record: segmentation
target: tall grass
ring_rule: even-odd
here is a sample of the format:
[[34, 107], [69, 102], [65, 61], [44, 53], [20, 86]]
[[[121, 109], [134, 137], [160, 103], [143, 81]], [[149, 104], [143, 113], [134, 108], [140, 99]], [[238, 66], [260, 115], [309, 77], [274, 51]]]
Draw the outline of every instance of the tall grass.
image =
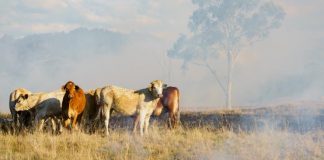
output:
[[[131, 132], [129, 128], [133, 120], [125, 119], [121, 117], [112, 117], [110, 124], [111, 129], [109, 136], [105, 137], [98, 133], [90, 135], [77, 131], [70, 132], [65, 130], [61, 135], [53, 135], [49, 133], [27, 133], [18, 135], [0, 134], [0, 159], [41, 159], [80, 160], [87, 159], [92, 160], [101, 159], [136, 160], [177, 159], [184, 159], [251, 160], [275, 160], [316, 159], [320, 160], [324, 159], [324, 137], [322, 108], [316, 112], [321, 114], [292, 114], [277, 111], [273, 112], [260, 110], [261, 114], [255, 114], [256, 110], [228, 112], [228, 111], [214, 113], [212, 112], [200, 113], [196, 112], [190, 113], [182, 113], [182, 121], [183, 128], [179, 128], [174, 130], [170, 130], [163, 127], [164, 121], [153, 121], [148, 134], [142, 137]], [[252, 127], [262, 120], [265, 124], [259, 128]], [[9, 118], [9, 114], [0, 114], [4, 118]], [[259, 115], [268, 115], [263, 118]], [[278, 125], [283, 127], [273, 127]]]
[[150, 133], [143, 137], [133, 134], [129, 131], [124, 129], [116, 129], [107, 137], [97, 134], [90, 135], [75, 131], [71, 133], [67, 132], [67, 131], [60, 135], [55, 136], [45, 133], [37, 133], [17, 136], [13, 135], [0, 135], [0, 158], [3, 159], [158, 159], [195, 159], [202, 155], [207, 154], [210, 149], [224, 139], [222, 134], [217, 134], [210, 132], [205, 129], [194, 129], [189, 131], [185, 131], [180, 129], [172, 131], [156, 128], [151, 128]]
[[100, 134], [93, 134], [91, 135], [76, 131], [70, 132], [66, 131], [59, 135], [54, 135], [47, 133], [38, 133], [22, 135], [0, 135], [0, 159], [76, 159], [80, 160], [85, 159], [129, 159], [134, 160], [141, 159], [215, 159], [275, 159], [324, 159], [324, 131], [311, 132], [304, 134], [294, 133], [283, 131], [268, 131], [245, 133], [246, 132], [236, 133], [226, 130], [213, 131], [206, 127], [201, 127], [195, 128], [170, 130], [154, 125], [150, 129], [149, 134], [142, 137], [132, 133], [128, 129], [119, 128], [112, 130], [108, 137], [104, 137]]

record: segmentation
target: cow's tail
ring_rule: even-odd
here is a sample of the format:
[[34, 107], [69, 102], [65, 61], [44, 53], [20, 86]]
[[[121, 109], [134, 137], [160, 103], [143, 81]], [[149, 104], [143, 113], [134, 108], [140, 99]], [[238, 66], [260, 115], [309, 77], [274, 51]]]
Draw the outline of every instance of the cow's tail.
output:
[[177, 122], [179, 126], [183, 126], [182, 125], [180, 117], [180, 93], [178, 89], [176, 90], [177, 92], [177, 98], [178, 96], [177, 101], [178, 105], [177, 103], [178, 106], [177, 111]]
[[104, 115], [102, 114], [104, 114], [103, 111], [103, 106], [100, 106], [98, 116], [100, 116], [96, 118], [99, 118], [100, 122], [102, 121]]

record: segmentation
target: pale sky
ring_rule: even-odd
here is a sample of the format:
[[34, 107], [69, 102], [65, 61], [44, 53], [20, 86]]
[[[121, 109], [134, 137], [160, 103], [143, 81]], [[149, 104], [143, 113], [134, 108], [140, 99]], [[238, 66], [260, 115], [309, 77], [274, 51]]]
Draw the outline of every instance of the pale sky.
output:
[[[181, 69], [182, 61], [168, 58], [166, 54], [180, 34], [189, 32], [187, 25], [189, 18], [196, 7], [188, 0], [86, 0], [0, 0], [0, 89], [0, 112], [8, 112], [8, 100], [10, 92], [16, 88], [23, 87], [35, 92], [56, 90], [68, 80], [72, 80], [86, 90], [93, 89], [109, 84], [113, 84], [135, 89], [146, 87], [151, 80], [161, 79], [170, 85], [177, 86], [181, 89], [181, 106], [186, 107], [220, 107], [224, 105], [224, 96], [210, 73], [205, 69], [191, 64], [186, 72]], [[324, 52], [324, 0], [275, 0], [277, 4], [281, 5], [286, 13], [285, 18], [280, 28], [272, 31], [268, 38], [244, 49], [234, 72], [233, 93], [233, 105], [238, 106], [258, 105], [270, 103], [284, 99], [295, 100], [323, 100], [324, 92]], [[225, 72], [225, 68], [217, 68], [220, 73]]]

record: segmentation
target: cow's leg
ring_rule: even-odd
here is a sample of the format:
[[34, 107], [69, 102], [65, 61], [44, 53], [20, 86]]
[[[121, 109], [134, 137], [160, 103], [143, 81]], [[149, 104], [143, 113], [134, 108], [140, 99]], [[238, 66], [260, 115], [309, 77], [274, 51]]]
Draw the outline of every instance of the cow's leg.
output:
[[28, 127], [29, 116], [30, 116], [28, 111], [23, 111], [19, 113], [21, 114], [20, 115], [18, 120], [21, 131], [26, 131], [26, 130]]
[[43, 127], [45, 119], [44, 118], [40, 118], [42, 119], [37, 119], [39, 120], [35, 121], [38, 126], [37, 129], [38, 131], [42, 131], [43, 129]]
[[145, 118], [145, 120], [144, 127], [145, 125], [144, 132], [146, 135], [148, 132], [148, 128], [150, 119], [150, 115], [146, 115]]
[[55, 134], [57, 129], [56, 123], [54, 117], [51, 117], [52, 133], [53, 134]]
[[56, 122], [58, 127], [58, 132], [59, 134], [63, 132], [63, 126], [61, 122], [61, 118], [56, 118]]
[[[64, 127], [70, 129], [71, 121], [71, 119], [69, 118], [64, 120], [63, 118], [63, 125]], [[68, 127], [69, 127], [70, 128], [68, 128]]]
[[37, 132], [39, 128], [39, 119], [37, 115], [36, 115], [34, 123], [33, 127], [34, 125], [33, 129], [34, 128]]
[[139, 115], [140, 117], [139, 121], [140, 125], [140, 135], [143, 136], [144, 124], [145, 119], [145, 115], [142, 111]]
[[176, 124], [177, 118], [175, 113], [173, 113], [171, 118], [173, 118], [171, 120], [172, 124], [172, 128], [175, 128], [176, 126]]
[[107, 104], [101, 107], [104, 107], [102, 108], [102, 112], [105, 128], [105, 135], [107, 135], [108, 137], [109, 133], [109, 129], [108, 131], [109, 123], [110, 115], [112, 111], [111, 110], [111, 104]]
[[137, 114], [134, 118], [133, 131], [133, 133], [136, 133], [137, 127], [139, 122], [140, 116], [138, 115]]
[[76, 116], [73, 116], [72, 128], [75, 129], [77, 129], [76, 122], [77, 124], [78, 115], [74, 115]]
[[112, 104], [108, 104], [106, 103], [105, 105], [101, 106], [101, 113], [102, 117], [101, 122], [103, 121], [105, 126], [105, 129], [104, 134], [108, 136], [109, 134], [109, 129], [108, 131], [109, 124], [109, 120], [111, 112]]
[[63, 132], [62, 118], [61, 115], [55, 115], [54, 118], [56, 124], [57, 130], [56, 134], [59, 134]]
[[14, 126], [16, 130], [18, 127], [18, 117], [16, 112], [12, 112], [12, 116], [14, 121]]
[[172, 120], [173, 114], [170, 110], [169, 112], [168, 121], [168, 128], [171, 129], [172, 127]]
[[19, 111], [21, 112], [17, 112], [16, 115], [16, 128], [18, 132], [24, 131], [23, 130], [24, 128], [23, 123], [22, 116], [23, 118], [22, 112], [24, 111]]
[[174, 126], [174, 122], [175, 118], [174, 119], [175, 116], [173, 111], [170, 111], [169, 114], [169, 118], [168, 122], [169, 124], [168, 125], [171, 130]]

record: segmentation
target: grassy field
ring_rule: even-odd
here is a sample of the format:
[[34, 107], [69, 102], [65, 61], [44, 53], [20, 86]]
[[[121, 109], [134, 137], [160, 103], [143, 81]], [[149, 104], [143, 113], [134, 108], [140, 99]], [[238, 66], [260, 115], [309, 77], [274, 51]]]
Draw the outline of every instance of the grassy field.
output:
[[324, 131], [311, 132], [306, 134], [293, 133], [282, 131], [257, 132], [249, 133], [235, 133], [227, 130], [219, 131], [211, 131], [207, 128], [179, 129], [171, 131], [155, 127], [151, 127], [150, 133], [143, 137], [131, 134], [128, 130], [114, 130], [109, 137], [104, 137], [98, 134], [90, 135], [78, 132], [70, 133], [66, 132], [61, 135], [55, 136], [45, 133], [37, 133], [17, 136], [13, 135], [0, 135], [0, 159], [153, 159], [252, 159], [270, 159], [274, 160], [279, 159], [324, 159]]
[[[91, 135], [76, 131], [71, 133], [66, 131], [59, 135], [53, 135], [49, 133], [38, 133], [18, 135], [0, 134], [0, 159], [90, 159], [122, 159], [126, 160], [161, 159], [212, 159], [241, 160], [267, 159], [271, 160], [292, 159], [324, 159], [324, 132], [320, 122], [316, 129], [308, 128], [302, 131], [298, 130], [291, 130], [287, 128], [262, 127], [262, 129], [238, 130], [232, 127], [228, 127], [226, 123], [223, 127], [224, 121], [232, 124], [247, 120], [244, 115], [260, 117], [257, 112], [235, 111], [195, 112], [184, 112], [182, 115], [183, 127], [173, 130], [166, 129], [165, 127], [155, 120], [149, 129], [149, 134], [142, 137], [131, 132], [130, 127], [131, 123], [127, 121], [122, 125], [112, 125], [111, 133], [108, 137], [104, 137], [100, 134], [93, 134]], [[304, 126], [303, 121], [308, 124], [309, 120], [301, 119], [291, 119], [299, 121], [298, 125]], [[112, 124], [117, 123], [120, 118], [116, 118], [111, 121]], [[248, 118], [246, 125], [252, 124]], [[322, 115], [323, 111], [320, 115], [316, 115], [315, 119]], [[129, 127], [119, 127], [125, 125]]]

